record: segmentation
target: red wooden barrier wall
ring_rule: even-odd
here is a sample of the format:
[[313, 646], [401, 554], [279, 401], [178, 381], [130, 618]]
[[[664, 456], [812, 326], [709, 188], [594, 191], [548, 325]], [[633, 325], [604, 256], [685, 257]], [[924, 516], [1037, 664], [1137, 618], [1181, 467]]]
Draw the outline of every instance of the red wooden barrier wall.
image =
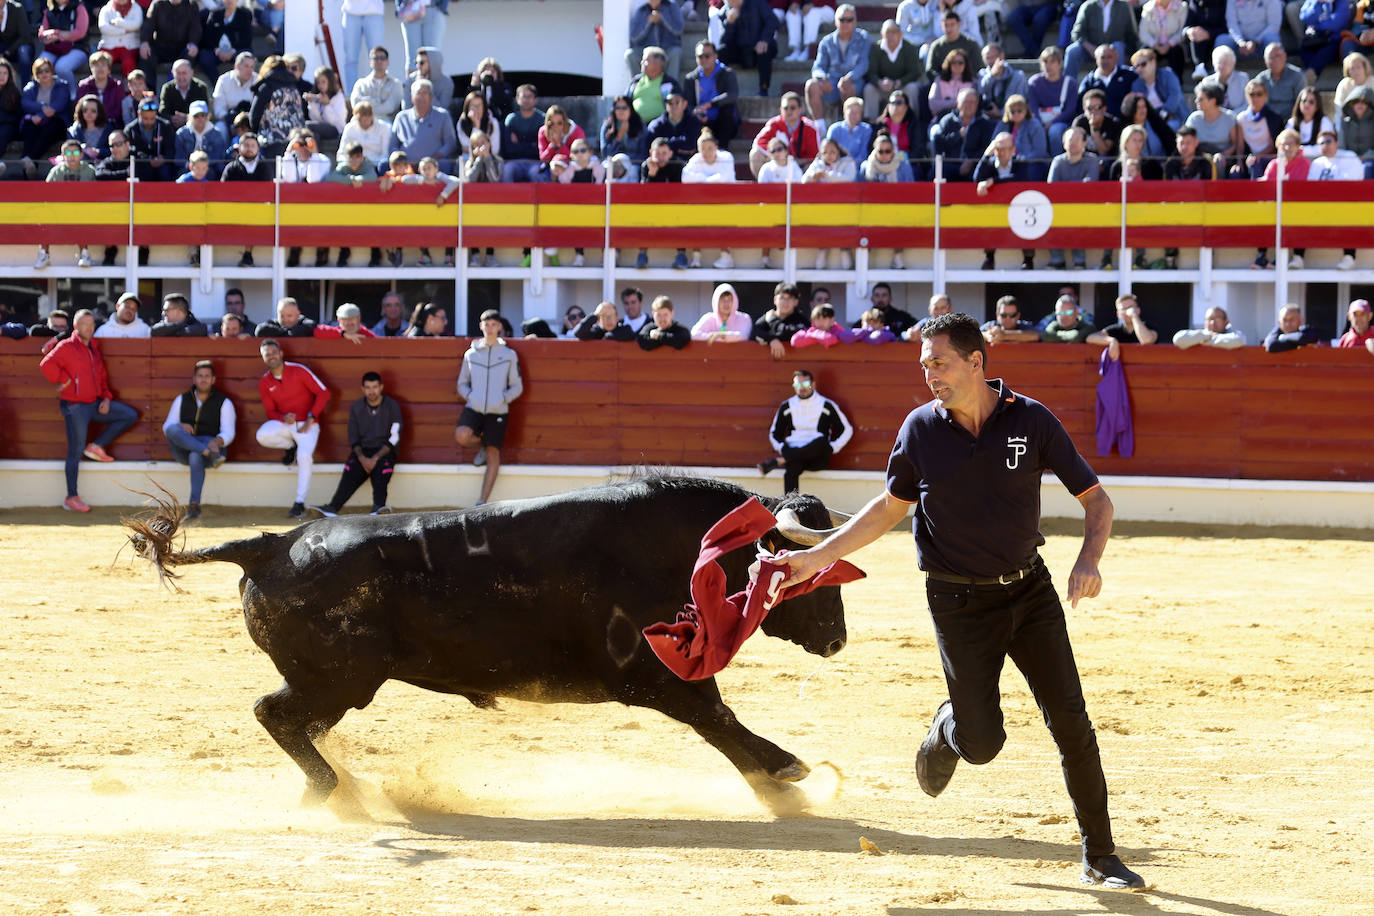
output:
[[[927, 398], [913, 345], [896, 344], [793, 353], [776, 362], [759, 345], [691, 345], [684, 350], [646, 353], [631, 344], [521, 340], [512, 344], [519, 354], [527, 391], [517, 404], [504, 458], [513, 462], [585, 465], [658, 464], [749, 466], [770, 454], [765, 433], [777, 404], [790, 393], [791, 372], [801, 366], [816, 373], [819, 390], [839, 402], [857, 428], [853, 442], [832, 464], [839, 469], [882, 469], [901, 419]], [[1097, 457], [1093, 432], [1098, 348], [1081, 345], [1004, 345], [991, 350], [989, 372], [1054, 409], [1098, 472], [1115, 474], [1374, 481], [1374, 404], [1368, 386], [1374, 363], [1368, 352], [1323, 348], [1269, 355], [1256, 346], [1230, 352], [1157, 346], [1124, 348], [1137, 437], [1135, 458]], [[309, 364], [334, 392], [318, 454], [321, 460], [341, 460], [346, 448], [346, 405], [358, 397], [361, 373], [375, 368], [406, 411], [402, 459], [426, 464], [457, 461], [451, 434], [461, 408], [453, 391], [466, 339], [284, 342], [289, 358]], [[193, 361], [210, 357], [240, 413], [234, 460], [274, 460], [280, 455], [258, 447], [252, 432], [265, 419], [255, 387], [263, 369], [255, 340], [101, 341], [116, 395], [139, 410], [142, 420], [111, 449], [118, 459], [167, 458], [160, 430], [173, 397], [188, 387]], [[0, 340], [0, 458], [55, 459], [64, 455], [64, 435], [53, 391], [37, 370], [39, 340]]]

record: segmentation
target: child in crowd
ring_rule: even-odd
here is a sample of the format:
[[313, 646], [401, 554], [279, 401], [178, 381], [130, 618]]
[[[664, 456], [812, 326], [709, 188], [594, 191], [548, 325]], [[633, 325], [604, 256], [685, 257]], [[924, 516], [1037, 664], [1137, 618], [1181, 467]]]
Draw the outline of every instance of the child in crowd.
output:
[[[760, 167], [757, 177], [757, 184], [777, 183], [800, 183], [803, 179], [803, 173], [790, 152], [787, 141], [781, 137], [774, 137], [768, 144], [769, 159]], [[771, 249], [764, 249], [762, 253], [762, 269], [771, 269]]]
[[[561, 156], [556, 156], [551, 164], [551, 173], [558, 182], [565, 184], [603, 184], [607, 178], [605, 168], [591, 151], [591, 147], [585, 138], [580, 138], [573, 141], [570, 148], [570, 159], [565, 159]], [[575, 249], [575, 256], [572, 267], [585, 267], [585, 254], [583, 248], [579, 247]], [[555, 263], [558, 248], [546, 248], [545, 252], [550, 258], [550, 263]]]
[[[419, 164], [419, 174], [406, 176], [401, 180], [407, 184], [419, 184], [429, 186], [443, 185], [435, 200], [435, 205], [440, 208], [457, 189], [460, 183], [460, 179], [440, 171], [438, 161], [433, 157], [423, 157]], [[421, 247], [418, 265], [424, 267], [431, 266], [433, 262], [428, 247]], [[455, 249], [446, 246], [444, 266], [453, 267], [455, 263]]]
[[[474, 129], [469, 136], [469, 154], [462, 165], [463, 179], [470, 183], [501, 183], [504, 162], [494, 151], [491, 138], [482, 130]], [[469, 267], [496, 267], [500, 265], [495, 257], [493, 248], [489, 247], [485, 249], [485, 259], [477, 247], [470, 250]]]
[[[388, 158], [389, 169], [382, 177], [390, 180], [392, 184], [406, 184], [417, 183], [422, 180], [411, 164], [406, 153], [401, 150], [394, 150]], [[387, 252], [387, 258], [393, 267], [401, 267], [403, 263], [403, 249], [395, 248]], [[375, 255], [368, 266], [379, 266]]]
[[148, 86], [146, 74], [140, 69], [134, 69], [126, 76], [127, 94], [121, 102], [121, 124], [127, 124], [137, 118], [137, 105], [145, 96], [148, 92]]
[[[177, 184], [194, 183], [203, 183], [211, 180], [209, 176], [210, 161], [207, 153], [202, 150], [197, 150], [188, 156], [188, 170], [176, 178]], [[200, 247], [196, 245], [190, 245], [188, 251], [188, 260], [191, 267], [200, 267]]]
[[818, 345], [828, 349], [839, 344], [846, 344], [855, 342], [855, 333], [846, 328], [836, 325], [836, 312], [830, 304], [820, 304], [812, 308], [810, 327], [796, 332], [789, 343], [795, 348], [803, 348]]
[[885, 325], [882, 314], [877, 308], [866, 310], [861, 316], [862, 324], [861, 328], [853, 332], [856, 341], [874, 345], [897, 341], [895, 334]]

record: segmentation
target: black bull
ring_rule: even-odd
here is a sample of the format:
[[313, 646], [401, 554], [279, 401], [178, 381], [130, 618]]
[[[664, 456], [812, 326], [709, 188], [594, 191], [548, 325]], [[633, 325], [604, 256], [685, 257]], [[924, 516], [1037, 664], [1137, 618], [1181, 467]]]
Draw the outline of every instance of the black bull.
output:
[[[736, 486], [712, 480], [669, 476], [640, 478], [543, 498], [504, 502], [476, 510], [336, 518], [307, 523], [283, 534], [267, 534], [196, 551], [176, 552], [171, 545], [181, 516], [174, 504], [163, 504], [154, 517], [129, 521], [134, 547], [166, 576], [174, 566], [226, 560], [243, 568], [240, 589], [248, 632], [285, 678], [282, 688], [256, 702], [257, 720], [308, 776], [307, 801], [323, 801], [336, 788], [339, 777], [312, 744], [353, 708], [364, 709], [389, 678], [464, 698], [485, 709], [499, 696], [539, 702], [618, 703], [651, 708], [690, 726], [731, 761], [765, 802], [781, 802], [810, 769], [799, 758], [746, 729], [723, 702], [714, 679], [683, 682], [654, 655], [640, 632], [653, 622], [672, 621], [689, 599], [688, 585], [704, 532], [752, 494]], [[846, 641], [841, 589], [827, 586], [775, 606], [761, 625], [764, 632], [825, 657], [839, 651]], [[795, 494], [780, 500], [762, 499], [771, 511], [792, 508], [805, 526], [824, 530], [832, 518], [817, 498]], [[732, 592], [744, 586], [754, 550], [736, 550], [721, 560]], [[773, 529], [762, 540], [771, 548], [797, 545]]]

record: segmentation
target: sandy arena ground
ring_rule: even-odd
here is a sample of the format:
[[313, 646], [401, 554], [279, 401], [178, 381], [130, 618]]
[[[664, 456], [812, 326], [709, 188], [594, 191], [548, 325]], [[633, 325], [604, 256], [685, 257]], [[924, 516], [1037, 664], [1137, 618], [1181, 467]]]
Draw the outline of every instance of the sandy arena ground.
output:
[[[280, 679], [244, 631], [232, 565], [188, 567], [180, 596], [163, 591], [149, 569], [113, 558], [122, 541], [115, 509], [78, 519], [55, 511], [0, 511], [0, 612], [0, 910], [15, 913], [304, 913], [803, 914], [1034, 913], [1356, 914], [1374, 911], [1374, 718], [1369, 709], [1374, 679], [1368, 575], [1369, 544], [1360, 534], [1120, 525], [1104, 564], [1105, 596], [1070, 613], [1070, 625], [1107, 772], [1119, 852], [1154, 885], [1143, 895], [1121, 895], [1078, 885], [1077, 836], [1053, 747], [1018, 673], [1009, 666], [1003, 683], [1009, 740], [1000, 758], [984, 768], [962, 767], [939, 800], [921, 794], [911, 760], [944, 688], [908, 535], [893, 533], [855, 558], [872, 578], [846, 589], [849, 647], [827, 662], [759, 634], [721, 678], [723, 694], [744, 723], [819, 767], [806, 782], [810, 814], [779, 820], [765, 812], [725, 760], [689, 731], [655, 713], [613, 705], [544, 707], [507, 701], [496, 713], [400, 684], [387, 684], [371, 708], [347, 716], [325, 749], [350, 769], [371, 821], [298, 808], [304, 777], [258, 726], [251, 705]], [[282, 523], [274, 513], [215, 509], [189, 542], [202, 546]], [[1077, 546], [1073, 524], [1058, 523], [1044, 553], [1061, 586]]]

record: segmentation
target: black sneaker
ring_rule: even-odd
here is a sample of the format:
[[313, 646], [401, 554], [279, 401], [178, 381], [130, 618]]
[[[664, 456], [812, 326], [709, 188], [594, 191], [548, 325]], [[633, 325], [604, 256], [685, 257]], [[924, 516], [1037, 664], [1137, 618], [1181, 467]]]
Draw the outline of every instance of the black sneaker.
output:
[[312, 505], [308, 507], [311, 511], [316, 513], [325, 518], [334, 518], [338, 516], [338, 511], [330, 506], [316, 506]]
[[289, 467], [296, 464], [297, 446], [293, 445], [285, 451], [281, 461], [284, 466]]
[[288, 513], [288, 517], [294, 519], [303, 519], [305, 514], [305, 505], [301, 502], [294, 502]]
[[403, 267], [403, 249], [397, 248], [390, 251], [388, 255], [389, 260], [392, 266], [398, 268]]
[[301, 250], [299, 248], [289, 248], [288, 255], [286, 261], [286, 267], [291, 268], [299, 267]]
[[990, 271], [995, 269], [995, 257], [991, 254], [987, 254], [982, 264], [981, 269], [985, 271]]
[[328, 248], [317, 248], [314, 266], [317, 268], [323, 268], [328, 266]]
[[1103, 256], [1099, 264], [1098, 270], [1108, 270], [1113, 269], [1113, 255], [1109, 252], [1104, 252]]
[[140, 266], [147, 266], [149, 258], [149, 248], [146, 246], [140, 246], [138, 249], [138, 262]]
[[1024, 270], [1035, 270], [1034, 257], [1024, 257], [1021, 269]]
[[380, 249], [373, 247], [367, 267], [374, 268], [382, 266], [382, 253]]
[[109, 267], [115, 265], [117, 253], [117, 246], [105, 246], [104, 253], [102, 260], [102, 266]]
[[369, 514], [374, 516], [388, 514], [392, 514], [393, 510], [388, 505], [382, 505], [384, 506], [374, 507]]
[[337, 257], [336, 263], [336, 267], [341, 268], [348, 267], [351, 256], [351, 248], [341, 248]]
[[197, 502], [191, 502], [186, 506], [186, 511], [184, 517], [186, 521], [202, 518], [202, 514], [201, 505]]
[[238, 263], [238, 267], [242, 268], [255, 266], [253, 256], [251, 251], [245, 250], [242, 255], [240, 260]]
[[935, 798], [946, 788], [960, 759], [944, 738], [944, 726], [953, 717], [951, 701], [946, 700], [937, 710], [927, 736], [922, 743], [917, 755], [915, 765], [919, 786], [928, 795]]
[[1125, 866], [1116, 854], [1096, 857], [1084, 857], [1080, 883], [1100, 886], [1110, 890], [1133, 891], [1145, 889], [1147, 885], [1142, 877]]
[[757, 467], [760, 473], [765, 476], [778, 467], [778, 460], [775, 458], [771, 458], [757, 464]]

